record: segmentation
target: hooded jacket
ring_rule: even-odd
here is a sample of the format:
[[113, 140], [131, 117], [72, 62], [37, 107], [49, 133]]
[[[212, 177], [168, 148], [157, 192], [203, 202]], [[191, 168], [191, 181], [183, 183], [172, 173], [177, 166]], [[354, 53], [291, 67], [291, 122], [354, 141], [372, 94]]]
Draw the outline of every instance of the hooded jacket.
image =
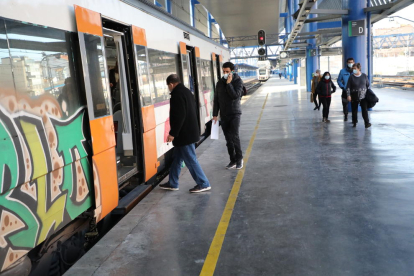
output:
[[226, 118], [236, 116], [241, 114], [241, 107], [240, 100], [243, 94], [243, 82], [241, 78], [234, 72], [232, 81], [228, 85], [226, 79], [222, 78], [217, 82], [214, 98], [213, 116], [218, 116], [219, 111], [222, 118]]
[[197, 119], [196, 104], [195, 99], [191, 91], [185, 87], [181, 82], [171, 91], [170, 108], [170, 130], [169, 134], [174, 137], [173, 144], [175, 146], [183, 146], [191, 144], [199, 141], [200, 137], [199, 129]]

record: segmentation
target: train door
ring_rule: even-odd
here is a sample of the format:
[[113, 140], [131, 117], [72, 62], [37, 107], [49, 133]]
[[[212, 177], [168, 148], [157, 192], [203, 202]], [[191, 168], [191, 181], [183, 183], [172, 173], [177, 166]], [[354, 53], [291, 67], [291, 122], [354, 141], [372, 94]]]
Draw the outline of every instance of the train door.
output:
[[222, 76], [222, 64], [223, 66], [222, 59], [222, 55], [216, 55], [217, 69], [217, 75], [219, 80]]
[[195, 47], [188, 46], [184, 43], [180, 41], [180, 48], [182, 71], [182, 76], [184, 85], [194, 94], [197, 108], [199, 109], [197, 113], [199, 125], [200, 135], [204, 134], [205, 130], [205, 125], [204, 121], [206, 116], [205, 107], [204, 96], [199, 86], [199, 81], [200, 77], [199, 75], [201, 68], [201, 62], [199, 48]]
[[214, 89], [215, 91], [215, 87], [219, 79], [218, 76], [219, 76], [217, 71], [217, 67], [216, 54], [214, 53], [213, 52], [211, 56], [212, 58], [212, 76], [214, 84]]
[[111, 104], [111, 100], [106, 60], [101, 15], [98, 13], [75, 5], [75, 13], [79, 39], [85, 88], [92, 141], [93, 157], [92, 155], [95, 195], [95, 203], [96, 207], [95, 216], [98, 221], [112, 211], [118, 204], [118, 194], [117, 175], [114, 128]]

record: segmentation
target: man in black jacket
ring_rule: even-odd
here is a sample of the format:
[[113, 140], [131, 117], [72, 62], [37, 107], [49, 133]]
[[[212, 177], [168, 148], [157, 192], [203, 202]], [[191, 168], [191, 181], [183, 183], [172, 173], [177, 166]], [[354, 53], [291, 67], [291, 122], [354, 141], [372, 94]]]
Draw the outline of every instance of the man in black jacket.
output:
[[220, 112], [222, 129], [226, 139], [228, 152], [230, 157], [230, 163], [225, 167], [228, 169], [243, 169], [243, 157], [240, 143], [239, 132], [241, 112], [241, 105], [240, 101], [243, 94], [243, 81], [238, 75], [234, 73], [234, 64], [230, 62], [223, 63], [223, 78], [217, 82], [214, 98], [213, 119], [213, 124], [217, 123], [219, 110]]
[[172, 142], [174, 146], [174, 156], [169, 175], [169, 182], [160, 185], [161, 189], [174, 190], [178, 190], [179, 183], [178, 182], [181, 169], [181, 165], [183, 161], [186, 165], [197, 185], [188, 191], [192, 193], [197, 193], [207, 191], [211, 189], [210, 184], [201, 167], [197, 159], [195, 152], [195, 144], [200, 138], [197, 119], [195, 99], [191, 91], [184, 86], [180, 81], [178, 75], [172, 74], [166, 80], [170, 92], [171, 90], [170, 109], [170, 131], [166, 142]]

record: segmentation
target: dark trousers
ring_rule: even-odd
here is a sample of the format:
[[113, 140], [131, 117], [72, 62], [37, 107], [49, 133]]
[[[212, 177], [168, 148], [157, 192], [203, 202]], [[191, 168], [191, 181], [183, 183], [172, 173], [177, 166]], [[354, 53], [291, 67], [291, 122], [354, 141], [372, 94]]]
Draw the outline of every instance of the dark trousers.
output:
[[363, 99], [359, 101], [361, 102], [356, 101], [352, 101], [351, 103], [352, 107], [352, 121], [354, 124], [358, 122], [358, 116], [357, 118], [358, 110], [358, 103], [359, 105], [360, 103], [362, 116], [366, 125], [367, 123], [368, 125], [369, 121], [367, 106], [367, 103], [365, 99]]
[[331, 97], [320, 97], [319, 99], [321, 104], [323, 105], [323, 118], [328, 118], [329, 114], [329, 110], [331, 102]]
[[343, 110], [344, 115], [348, 115], [348, 106], [349, 102], [348, 99], [346, 99], [342, 98], [342, 102]]
[[[317, 95], [319, 94], [314, 93], [313, 95], [314, 99], [313, 99], [315, 106], [315, 107], [319, 108], [321, 104], [321, 100], [319, 96]], [[317, 98], [319, 98], [319, 106], [318, 103]]]
[[348, 116], [348, 106], [349, 102], [347, 98], [347, 94], [345, 89], [342, 89], [342, 93], [341, 98], [342, 102], [343, 110], [344, 115]]
[[240, 119], [240, 115], [235, 115], [237, 116], [229, 117], [222, 117], [221, 120], [221, 124], [225, 137], [227, 144], [226, 144], [231, 162], [235, 162], [239, 161], [243, 158], [240, 141], [239, 135]]

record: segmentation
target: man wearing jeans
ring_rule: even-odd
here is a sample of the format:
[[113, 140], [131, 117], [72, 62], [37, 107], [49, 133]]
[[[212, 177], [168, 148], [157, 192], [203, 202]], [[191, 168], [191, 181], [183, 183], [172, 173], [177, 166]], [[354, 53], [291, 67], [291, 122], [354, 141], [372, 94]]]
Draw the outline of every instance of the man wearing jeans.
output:
[[178, 181], [181, 170], [181, 165], [183, 161], [186, 165], [192, 177], [195, 181], [197, 185], [188, 191], [192, 193], [197, 193], [207, 191], [211, 189], [210, 184], [201, 167], [197, 159], [195, 152], [195, 143], [200, 139], [197, 117], [195, 99], [191, 91], [182, 84], [177, 74], [171, 74], [166, 80], [168, 88], [171, 93], [170, 106], [170, 131], [166, 142], [172, 142], [174, 146], [174, 156], [172, 164], [170, 168], [169, 179], [167, 183], [159, 185], [162, 189], [171, 190], [178, 190], [179, 185]]

